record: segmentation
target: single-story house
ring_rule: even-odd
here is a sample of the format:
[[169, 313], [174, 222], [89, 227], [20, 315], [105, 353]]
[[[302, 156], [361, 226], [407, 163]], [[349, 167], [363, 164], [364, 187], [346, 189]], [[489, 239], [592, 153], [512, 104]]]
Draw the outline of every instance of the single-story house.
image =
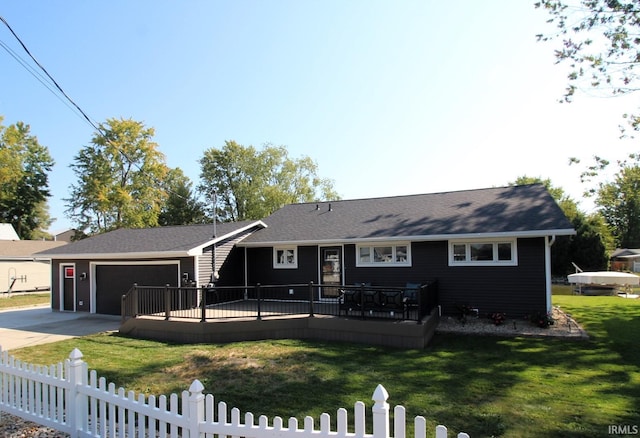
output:
[[[280, 284], [309, 282], [355, 284], [365, 283], [382, 286], [403, 286], [437, 280], [440, 302], [444, 313], [453, 314], [462, 306], [471, 306], [482, 314], [502, 312], [514, 317], [551, 310], [551, 283], [550, 252], [556, 236], [575, 234], [575, 230], [555, 201], [541, 184], [380, 198], [287, 205], [263, 220], [267, 227], [251, 235], [237, 245], [246, 248], [247, 284]], [[328, 288], [330, 294], [336, 289]]]
[[[437, 281], [440, 301], [444, 313], [456, 313], [458, 306], [470, 306], [482, 313], [503, 312], [512, 317], [551, 310], [551, 252], [556, 236], [575, 234], [575, 230], [543, 185], [536, 184], [440, 193], [287, 205], [261, 221], [217, 224], [218, 232], [214, 234], [213, 225], [202, 225], [115, 231], [89, 238], [45, 253], [53, 259], [53, 309], [119, 314], [120, 297], [135, 283], [142, 285], [177, 285], [185, 279], [200, 287], [212, 281], [212, 259], [217, 258], [218, 285], [263, 285], [319, 283], [325, 285], [350, 285], [366, 283], [375, 286], [400, 286]], [[337, 287], [319, 288], [319, 299], [337, 299]]]
[[616, 271], [623, 271], [640, 272], [640, 249], [636, 249], [618, 248], [611, 254], [610, 259], [611, 270]]
[[66, 244], [66, 242], [58, 242], [34, 240], [0, 240], [0, 293], [35, 291], [49, 291], [51, 286], [51, 258], [35, 254], [45, 250], [54, 249]]

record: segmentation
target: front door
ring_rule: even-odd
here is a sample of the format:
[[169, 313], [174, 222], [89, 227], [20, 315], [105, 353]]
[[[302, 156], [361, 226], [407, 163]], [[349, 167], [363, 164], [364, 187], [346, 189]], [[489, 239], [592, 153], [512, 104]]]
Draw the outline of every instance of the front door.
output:
[[61, 265], [61, 303], [60, 310], [69, 311], [75, 311], [75, 265]]
[[336, 246], [330, 247], [320, 247], [320, 261], [321, 283], [323, 286], [321, 289], [321, 298], [337, 298], [339, 295], [339, 287], [342, 283], [342, 247]]

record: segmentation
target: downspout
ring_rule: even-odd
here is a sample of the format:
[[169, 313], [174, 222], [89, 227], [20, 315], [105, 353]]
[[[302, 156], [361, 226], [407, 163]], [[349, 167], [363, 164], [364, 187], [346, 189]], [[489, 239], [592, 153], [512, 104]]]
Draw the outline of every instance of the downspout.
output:
[[552, 293], [551, 270], [551, 246], [556, 242], [556, 237], [557, 236], [553, 235], [549, 237], [545, 238], [545, 261], [546, 303], [546, 307], [547, 313], [552, 312]]

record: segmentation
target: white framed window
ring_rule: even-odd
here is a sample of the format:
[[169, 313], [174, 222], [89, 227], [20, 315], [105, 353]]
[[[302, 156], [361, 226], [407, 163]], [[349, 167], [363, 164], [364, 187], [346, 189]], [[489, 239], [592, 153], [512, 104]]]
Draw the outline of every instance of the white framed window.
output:
[[276, 269], [293, 269], [297, 268], [297, 247], [273, 247], [273, 255], [274, 259], [273, 266]]
[[374, 244], [362, 244], [356, 246], [356, 266], [411, 266], [411, 262], [410, 243], [395, 243], [391, 244], [383, 243], [378, 243]]
[[449, 241], [449, 266], [482, 266], [487, 265], [494, 266], [498, 265], [505, 266], [517, 266], [517, 250], [516, 239], [507, 239], [503, 240], [471, 240]]

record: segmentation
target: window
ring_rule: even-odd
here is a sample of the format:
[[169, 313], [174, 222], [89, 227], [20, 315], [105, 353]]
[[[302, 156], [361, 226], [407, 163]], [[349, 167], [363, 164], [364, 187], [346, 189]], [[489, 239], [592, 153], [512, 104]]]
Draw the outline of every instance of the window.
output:
[[517, 265], [517, 261], [516, 240], [497, 241], [479, 240], [477, 241], [449, 241], [449, 265], [504, 265], [513, 266]]
[[288, 247], [286, 248], [274, 248], [274, 268], [289, 269], [293, 269], [297, 268], [297, 247]]
[[357, 245], [356, 258], [356, 266], [411, 266], [410, 253], [410, 245], [404, 244], [387, 244], [365, 245]]

